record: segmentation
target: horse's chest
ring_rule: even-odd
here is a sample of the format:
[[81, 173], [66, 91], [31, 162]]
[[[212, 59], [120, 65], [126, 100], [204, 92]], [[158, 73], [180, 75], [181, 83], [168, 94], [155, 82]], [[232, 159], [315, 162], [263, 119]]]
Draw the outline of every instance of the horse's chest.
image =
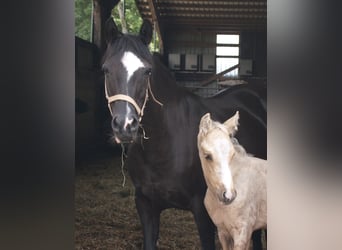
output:
[[159, 203], [160, 204], [164, 204], [165, 207], [175, 207], [184, 208], [188, 207], [189, 199], [191, 197], [188, 197], [185, 191], [177, 187], [160, 187], [160, 185], [148, 184], [141, 186], [141, 190], [142, 194], [148, 197], [152, 200]]
[[162, 158], [159, 150], [151, 150], [147, 147], [143, 150], [132, 151], [128, 166], [131, 177], [135, 186], [142, 194], [150, 199], [169, 207], [188, 208], [194, 193], [200, 192], [204, 192], [205, 188], [204, 181], [199, 178], [200, 169], [200, 165], [196, 166], [190, 160], [186, 161], [183, 159], [177, 159], [171, 154], [163, 154]]
[[159, 203], [166, 207], [188, 208], [190, 203], [192, 190], [187, 185], [190, 180], [186, 175], [182, 174], [177, 174], [166, 171], [163, 173], [145, 173], [144, 177], [141, 175], [139, 179], [136, 183], [136, 187], [140, 189], [142, 194], [152, 200]]

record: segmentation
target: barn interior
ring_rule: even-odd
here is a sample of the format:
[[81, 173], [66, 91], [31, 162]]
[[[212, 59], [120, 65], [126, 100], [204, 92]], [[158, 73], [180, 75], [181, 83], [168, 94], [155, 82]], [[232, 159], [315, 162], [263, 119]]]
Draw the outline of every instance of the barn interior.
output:
[[[101, 56], [105, 49], [104, 22], [111, 16], [112, 10], [120, 0], [92, 0], [92, 40], [88, 41], [75, 37], [75, 91], [76, 114], [75, 119], [75, 153], [76, 161], [75, 202], [76, 211], [75, 238], [76, 249], [98, 249], [99, 244], [104, 249], [141, 249], [141, 229], [135, 208], [133, 195], [134, 189], [122, 162], [124, 158], [121, 146], [114, 144], [111, 138], [110, 116], [104, 93], [104, 78], [101, 69]], [[134, 0], [141, 18], [150, 20], [154, 27], [154, 39], [158, 40], [158, 48], [153, 48], [160, 53], [163, 61], [173, 74], [178, 84], [187, 88], [192, 92], [203, 97], [209, 97], [224, 89], [236, 84], [261, 84], [267, 87], [267, 0], [189, 0]], [[199, 240], [192, 216], [189, 212], [171, 210], [162, 214], [159, 248], [164, 249], [200, 249]], [[220, 41], [218, 35], [235, 37], [234, 42]], [[222, 50], [224, 46], [228, 51]]]
[[[204, 0], [189, 1], [179, 0], [135, 0], [141, 19], [147, 19], [151, 21], [155, 29], [154, 39], [159, 39], [159, 50], [164, 62], [174, 74], [178, 84], [187, 88], [194, 93], [205, 97], [210, 96], [232, 85], [242, 83], [267, 85], [267, 0], [240, 1], [232, 0], [222, 0], [218, 1]], [[76, 158], [81, 158], [93, 151], [105, 147], [115, 147], [110, 141], [110, 115], [106, 107], [103, 85], [103, 77], [100, 64], [101, 56], [105, 48], [104, 30], [104, 23], [111, 15], [112, 9], [118, 4], [119, 0], [93, 0], [92, 27], [92, 41], [86, 41], [77, 37], [75, 41], [76, 61], [75, 65], [76, 81]], [[231, 43], [217, 41], [217, 35], [238, 35], [238, 41]], [[231, 52], [221, 51], [222, 47], [231, 48]], [[227, 61], [228, 63], [219, 64], [223, 61]]]

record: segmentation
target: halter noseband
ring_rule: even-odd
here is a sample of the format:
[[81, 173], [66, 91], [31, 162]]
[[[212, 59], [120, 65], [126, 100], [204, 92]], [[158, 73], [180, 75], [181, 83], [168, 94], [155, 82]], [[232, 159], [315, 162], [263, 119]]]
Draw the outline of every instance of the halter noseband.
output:
[[110, 105], [112, 103], [119, 100], [126, 101], [132, 104], [136, 110], [137, 113], [139, 117], [139, 122], [141, 121], [146, 103], [148, 99], [148, 92], [150, 92], [153, 99], [156, 102], [161, 106], [163, 106], [163, 104], [157, 100], [155, 98], [151, 90], [150, 82], [150, 78], [148, 78], [148, 86], [146, 90], [145, 99], [143, 104], [141, 108], [139, 106], [133, 98], [127, 95], [123, 94], [118, 94], [113, 96], [109, 96], [108, 94], [106, 82], [105, 80], [105, 95], [108, 102], [108, 107], [110, 111], [110, 112], [113, 116], [112, 111]]

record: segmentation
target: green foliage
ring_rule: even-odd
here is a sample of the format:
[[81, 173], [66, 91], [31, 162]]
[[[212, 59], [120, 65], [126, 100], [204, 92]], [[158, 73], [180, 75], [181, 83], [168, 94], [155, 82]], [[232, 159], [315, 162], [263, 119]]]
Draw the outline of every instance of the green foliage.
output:
[[155, 34], [155, 37], [153, 37], [151, 42], [149, 46], [150, 50], [150, 51], [159, 52], [159, 38], [157, 34]]
[[[93, 0], [75, 0], [75, 35], [83, 39], [88, 41], [92, 41], [91, 27], [92, 19], [92, 8]], [[129, 33], [138, 34], [142, 23], [142, 18], [141, 18], [135, 2], [135, 0], [125, 0], [125, 16], [127, 27]], [[121, 20], [118, 12], [118, 8], [116, 5], [111, 12], [115, 22], [120, 30], [122, 30]], [[152, 40], [152, 42], [149, 47], [153, 51], [158, 50], [158, 40], [156, 37], [156, 41]], [[153, 43], [156, 42], [156, 45]]]
[[[129, 33], [138, 34], [143, 21], [141, 17], [140, 16], [138, 9], [134, 0], [125, 0], [125, 17], [127, 25], [127, 28]], [[122, 30], [122, 26], [118, 10], [118, 9], [117, 5], [112, 11], [112, 15], [116, 24], [117, 24], [119, 30]], [[155, 40], [155, 42], [153, 38], [152, 41], [149, 47], [151, 51], [158, 51], [159, 49], [159, 41], [157, 36]]]
[[92, 0], [75, 0], [75, 35], [85, 40], [90, 41], [92, 40], [91, 30], [92, 14]]
[[[139, 32], [141, 24], [142, 24], [142, 20], [134, 0], [125, 0], [125, 17], [127, 25], [128, 32], [131, 33], [136, 34]], [[118, 6], [117, 6], [113, 8], [112, 13], [113, 18], [119, 29], [120, 30], [122, 30], [122, 26], [118, 11]]]

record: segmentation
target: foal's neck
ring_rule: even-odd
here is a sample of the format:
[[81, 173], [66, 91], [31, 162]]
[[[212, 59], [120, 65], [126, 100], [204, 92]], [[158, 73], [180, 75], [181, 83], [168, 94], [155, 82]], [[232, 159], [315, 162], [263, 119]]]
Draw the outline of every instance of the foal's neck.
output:
[[240, 169], [243, 168], [247, 167], [246, 164], [244, 164], [247, 159], [249, 156], [246, 154], [239, 152], [234, 149], [234, 153], [229, 164], [230, 164], [230, 168], [233, 173], [234, 173]]

